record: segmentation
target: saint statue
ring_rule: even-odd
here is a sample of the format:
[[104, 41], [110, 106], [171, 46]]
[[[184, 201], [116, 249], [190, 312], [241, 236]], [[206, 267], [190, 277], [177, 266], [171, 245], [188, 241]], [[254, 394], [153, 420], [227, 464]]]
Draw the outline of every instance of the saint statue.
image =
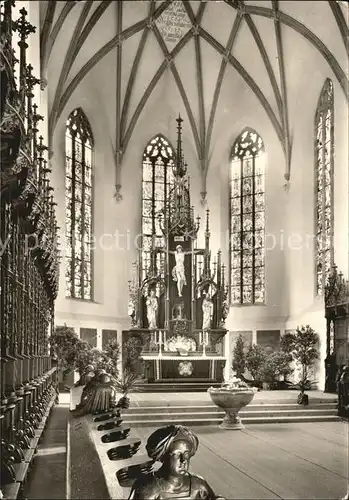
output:
[[207, 293], [204, 298], [202, 304], [203, 320], [202, 327], [203, 331], [209, 330], [211, 327], [213, 312], [213, 303], [209, 293]]
[[182, 297], [183, 286], [187, 285], [185, 274], [184, 261], [185, 255], [190, 252], [184, 252], [181, 245], [176, 245], [176, 252], [170, 251], [168, 253], [173, 253], [175, 257], [176, 265], [172, 270], [172, 274], [173, 280], [177, 283], [178, 297]]
[[154, 289], [151, 289], [150, 294], [147, 298], [146, 302], [147, 310], [148, 328], [150, 329], [154, 329], [158, 328], [157, 324], [158, 306], [158, 300], [156, 296], [155, 291]]
[[215, 500], [223, 497], [217, 497], [209, 485], [202, 477], [189, 473], [190, 458], [194, 456], [198, 448], [199, 441], [196, 435], [189, 429], [180, 425], [170, 425], [158, 429], [149, 437], [146, 446], [147, 453], [152, 460], [162, 462], [162, 466], [154, 472], [143, 476], [136, 480], [130, 493], [129, 500], [151, 500], [180, 499], [186, 500], [195, 499], [200, 499]]

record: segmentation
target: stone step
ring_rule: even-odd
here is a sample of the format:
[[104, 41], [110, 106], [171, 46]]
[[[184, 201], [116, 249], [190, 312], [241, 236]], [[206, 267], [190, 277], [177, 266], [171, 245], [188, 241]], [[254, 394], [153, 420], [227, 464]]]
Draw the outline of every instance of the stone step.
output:
[[[324, 422], [341, 421], [340, 417], [333, 415], [315, 415], [297, 416], [299, 415], [291, 416], [265, 416], [255, 417], [248, 416], [241, 419], [243, 424], [257, 424], [280, 423]], [[209, 417], [207, 418], [202, 418], [198, 416], [197, 418], [181, 418], [180, 420], [176, 420], [176, 425], [192, 426], [219, 425], [222, 421], [222, 417], [218, 418]], [[164, 420], [154, 419], [148, 420], [140, 419], [138, 420], [129, 421], [128, 423], [132, 424], [134, 428], [139, 427], [154, 427], [163, 426], [167, 421], [170, 425], [174, 421], [170, 419]]]
[[[241, 418], [260, 417], [260, 418], [267, 417], [282, 417], [315, 416], [336, 416], [336, 410], [329, 409], [327, 410], [322, 410], [304, 409], [302, 410], [281, 410], [269, 412], [267, 411], [240, 411], [239, 414]], [[140, 420], [167, 420], [176, 421], [184, 418], [188, 418], [188, 412], [181, 412], [171, 413], [159, 412], [161, 413], [131, 414], [124, 415], [124, 423], [136, 422]], [[193, 418], [214, 418], [223, 417], [225, 413], [221, 411], [208, 411], [204, 412], [194, 412], [190, 414]]]
[[[213, 412], [221, 412], [223, 411], [213, 404], [197, 405], [188, 405], [178, 404], [174, 405], [170, 404], [166, 405], [161, 405], [158, 401], [157, 405], [143, 406], [130, 406], [130, 408], [124, 411], [122, 414], [123, 419], [132, 413], [132, 415], [154, 413], [175, 413], [179, 412], [188, 413], [197, 413], [210, 411]], [[305, 407], [301, 405], [291, 403], [289, 404], [267, 404], [263, 405], [257, 404], [258, 405], [250, 404], [244, 408], [243, 412], [257, 411], [255, 410], [275, 412], [273, 411], [290, 410], [303, 411], [304, 409], [309, 410], [313, 409], [316, 410], [330, 410], [337, 411], [337, 403], [320, 403], [310, 404]]]

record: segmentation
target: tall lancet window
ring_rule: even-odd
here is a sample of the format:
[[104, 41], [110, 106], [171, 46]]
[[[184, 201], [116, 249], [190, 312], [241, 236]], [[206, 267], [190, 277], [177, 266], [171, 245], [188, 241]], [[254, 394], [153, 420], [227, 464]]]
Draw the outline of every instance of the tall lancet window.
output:
[[333, 84], [331, 80], [327, 79], [324, 84], [318, 102], [315, 119], [315, 134], [316, 140], [315, 163], [316, 209], [316, 251], [315, 255], [316, 263], [316, 287], [317, 295], [322, 295], [333, 264], [333, 164], [334, 160], [333, 153], [334, 132], [333, 119], [334, 110], [333, 91]]
[[78, 108], [71, 113], [66, 123], [66, 134], [65, 138], [66, 154], [66, 172], [65, 181], [66, 203], [66, 295], [70, 297], [88, 300], [92, 299], [92, 183], [92, 167], [93, 139], [91, 129], [88, 121], [82, 110]]
[[231, 154], [230, 187], [230, 250], [231, 260], [230, 265], [231, 303], [236, 305], [247, 304], [263, 304], [265, 300], [265, 215], [264, 168], [265, 163], [264, 146], [262, 139], [254, 130], [246, 128], [235, 141]]
[[[158, 214], [164, 209], [165, 205], [173, 179], [173, 173], [172, 169], [174, 156], [174, 151], [168, 140], [159, 134], [150, 140], [143, 153], [143, 171], [142, 194], [142, 261], [143, 277], [145, 277], [146, 273], [150, 266], [150, 251], [153, 245], [159, 248], [165, 246], [165, 241], [159, 223]], [[161, 260], [161, 254], [157, 254], [157, 259], [158, 270], [162, 271], [164, 263]]]

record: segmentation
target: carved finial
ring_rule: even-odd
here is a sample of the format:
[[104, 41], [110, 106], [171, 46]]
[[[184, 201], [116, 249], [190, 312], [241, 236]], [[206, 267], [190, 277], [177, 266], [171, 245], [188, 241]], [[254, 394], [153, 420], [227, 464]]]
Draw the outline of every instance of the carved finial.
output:
[[175, 175], [179, 175], [177, 176], [182, 177], [185, 175], [186, 171], [186, 164], [185, 164], [183, 159], [182, 144], [182, 128], [181, 124], [183, 120], [179, 114], [178, 118], [176, 119], [177, 123], [177, 145], [176, 160]]
[[209, 232], [209, 219], [210, 211], [208, 208], [206, 211], [206, 232]]
[[20, 40], [19, 45], [24, 44], [26, 44], [23, 46], [27, 47], [27, 44], [25, 42], [26, 38], [28, 38], [29, 34], [35, 33], [36, 31], [36, 27], [29, 23], [26, 19], [26, 17], [28, 13], [24, 7], [19, 11], [21, 15], [19, 19], [13, 23], [13, 29], [14, 31], [18, 31], [20, 38]]

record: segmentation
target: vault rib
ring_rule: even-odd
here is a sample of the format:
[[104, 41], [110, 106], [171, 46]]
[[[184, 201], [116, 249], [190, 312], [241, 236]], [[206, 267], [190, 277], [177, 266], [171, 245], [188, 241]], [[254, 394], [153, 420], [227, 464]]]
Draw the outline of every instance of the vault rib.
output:
[[204, 103], [203, 84], [202, 61], [202, 57], [200, 44], [200, 40], [198, 34], [198, 28], [196, 24], [196, 20], [191, 6], [189, 2], [182, 1], [185, 8], [194, 30], [194, 43], [195, 49], [196, 71], [196, 77], [198, 97], [199, 117], [200, 145], [200, 151], [199, 158], [200, 164], [202, 171], [204, 168], [205, 146], [206, 136], [206, 127], [205, 110]]
[[116, 120], [115, 127], [116, 125], [115, 136], [115, 148], [116, 186], [119, 182], [119, 171], [122, 159], [121, 144], [121, 122], [120, 124], [121, 116], [121, 89], [122, 67], [122, 42], [120, 37], [122, 30], [123, 2], [117, 2], [116, 8], [117, 10], [117, 32], [118, 42], [116, 50]]
[[[227, 57], [229, 63], [237, 70], [240, 75], [246, 82], [254, 93], [260, 102], [266, 112], [272, 123], [276, 133], [280, 141], [282, 147], [285, 153], [285, 146], [283, 132], [282, 128], [279, 122], [268, 101], [259, 87], [255, 81], [251, 76], [239, 62], [230, 53]], [[225, 51], [224, 47], [205, 30], [200, 26], [200, 35], [214, 48], [222, 55], [225, 56]]]
[[45, 14], [45, 18], [42, 30], [40, 34], [40, 58], [41, 78], [45, 78], [46, 71], [44, 71], [44, 62], [46, 58], [47, 45], [51, 28], [53, 22], [57, 1], [54, 0], [48, 3], [47, 9]]
[[[72, 80], [64, 92], [60, 99], [55, 118], [51, 122], [52, 133], [61, 114], [64, 108], [72, 94], [82, 80], [95, 65], [119, 43], [120, 37], [116, 36], [108, 42], [92, 56], [90, 60], [85, 64]], [[147, 18], [136, 23], [123, 31], [121, 35], [122, 40], [125, 40], [142, 29], [147, 25]], [[171, 2], [173, 0], [166, 0], [155, 10], [153, 18], [154, 20], [159, 17]], [[68, 6], [70, 5], [69, 11], [75, 4], [68, 2]], [[59, 30], [67, 14], [66, 13], [58, 29]], [[53, 111], [51, 109], [50, 118]]]
[[282, 120], [284, 136], [286, 167], [285, 178], [288, 182], [290, 178], [291, 158], [291, 147], [289, 131], [288, 108], [286, 81], [284, 58], [281, 29], [280, 23], [278, 17], [279, 11], [278, 4], [278, 0], [272, 0], [272, 2], [274, 13], [274, 25], [276, 40], [278, 59], [280, 78], [282, 105]]
[[215, 87], [213, 97], [212, 105], [209, 119], [205, 152], [205, 159], [204, 186], [206, 189], [206, 179], [209, 166], [209, 153], [212, 135], [215, 116], [216, 112], [221, 89], [224, 78], [227, 65], [228, 61], [228, 57], [231, 53], [232, 48], [237, 35], [241, 25], [242, 16], [238, 15], [235, 18], [229, 37], [223, 56], [221, 63], [220, 68]]
[[69, 13], [73, 8], [76, 4], [72, 2], [67, 1], [59, 15], [58, 19], [54, 25], [46, 43], [44, 46], [44, 50], [41, 54], [41, 71], [44, 76], [46, 74], [48, 62], [50, 57], [51, 53], [53, 47], [59, 32], [63, 24]]
[[273, 69], [268, 55], [260, 35], [256, 26], [250, 14], [245, 14], [245, 19], [257, 46], [259, 50], [270, 80], [274, 93], [281, 120], [282, 114], [282, 100], [280, 92]]
[[57, 114], [60, 98], [62, 94], [64, 85], [70, 70], [73, 60], [74, 53], [77, 42], [88, 14], [94, 1], [90, 0], [84, 5], [78, 21], [75, 27], [71, 41], [71, 42], [67, 51], [56, 89], [52, 108], [50, 112], [48, 125], [49, 131], [49, 147], [51, 146], [52, 142], [54, 126], [57, 120]]
[[149, 8], [148, 25], [143, 31], [136, 53], [131, 70], [125, 93], [121, 116], [120, 128], [121, 132], [121, 138], [124, 135], [126, 127], [128, 113], [130, 101], [132, 94], [136, 77], [138, 71], [139, 65], [144, 49], [148, 36], [152, 20], [152, 16], [154, 13], [155, 6], [155, 2], [152, 1]]
[[175, 65], [174, 58], [177, 53], [184, 47], [178, 48], [183, 40], [189, 41], [193, 36], [193, 30], [188, 31], [186, 34], [179, 42], [172, 52], [172, 53], [169, 52], [163, 39], [156, 25], [154, 25], [154, 33], [160, 46], [164, 55], [165, 59], [171, 70], [182, 98], [187, 114], [192, 130], [196, 147], [198, 158], [200, 158], [201, 150], [201, 143], [198, 132], [194, 117], [192, 111], [189, 100], [185, 90], [181, 79]]
[[349, 57], [349, 29], [344, 17], [342, 10], [338, 3], [330, 0], [328, 2], [334, 16], [342, 38], [346, 51]]
[[[291, 28], [303, 36], [319, 51], [328, 63], [341, 86], [347, 99], [349, 100], [349, 81], [340, 65], [332, 53], [320, 39], [308, 28], [291, 16], [279, 11], [278, 16], [279, 21]], [[245, 5], [245, 13], [258, 15], [269, 18], [273, 18], [274, 14], [272, 9], [265, 7], [250, 5]], [[230, 0], [224, 0], [228, 5], [237, 10], [236, 4]]]
[[[108, 42], [92, 56], [92, 57], [81, 69], [75, 76], [67, 87], [62, 96], [59, 104], [55, 125], [68, 101], [75, 90], [84, 77], [86, 76], [91, 69], [117, 45], [120, 37], [116, 36]], [[145, 27], [148, 21], [145, 19], [128, 28], [121, 33], [122, 40], [125, 40]]]

